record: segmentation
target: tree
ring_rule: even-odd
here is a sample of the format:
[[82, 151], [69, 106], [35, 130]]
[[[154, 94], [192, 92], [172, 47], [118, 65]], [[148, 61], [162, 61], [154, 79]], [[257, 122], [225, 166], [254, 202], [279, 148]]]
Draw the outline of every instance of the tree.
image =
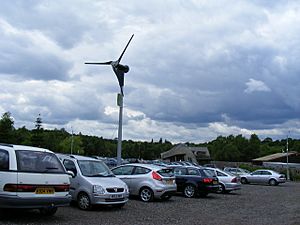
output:
[[40, 113], [36, 119], [35, 124], [35, 129], [33, 129], [32, 134], [33, 132], [31, 141], [33, 146], [39, 147], [43, 147], [44, 145], [44, 139], [43, 135], [42, 120]]
[[0, 142], [5, 143], [13, 143], [15, 142], [14, 133], [13, 133], [15, 129], [14, 126], [14, 121], [12, 117], [10, 112], [5, 112], [2, 116], [0, 122]]

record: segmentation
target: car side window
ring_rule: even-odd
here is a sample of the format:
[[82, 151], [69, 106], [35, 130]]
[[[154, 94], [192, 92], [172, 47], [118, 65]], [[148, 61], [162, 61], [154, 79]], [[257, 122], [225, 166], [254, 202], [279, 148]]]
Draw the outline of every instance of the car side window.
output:
[[188, 170], [188, 174], [191, 175], [200, 175], [198, 170], [197, 169], [193, 169], [189, 168]]
[[175, 168], [174, 171], [174, 175], [186, 175], [187, 173], [186, 174], [186, 169], [184, 168]]
[[268, 171], [261, 171], [261, 174], [264, 175], [270, 175], [272, 174]]
[[251, 174], [253, 175], [261, 175], [261, 171], [256, 171]]
[[76, 177], [77, 173], [77, 170], [74, 162], [70, 160], [66, 159], [63, 161], [63, 164], [65, 167], [67, 171], [72, 171]]
[[143, 167], [139, 167], [139, 165], [137, 168], [136, 166], [133, 174], [135, 175], [142, 174], [146, 174], [150, 172], [152, 170]]
[[134, 168], [133, 166], [123, 166], [121, 167], [117, 167], [119, 168], [112, 169], [112, 172], [116, 175], [131, 175]]
[[9, 156], [8, 152], [4, 150], [0, 150], [0, 171], [5, 171], [9, 170]]
[[223, 176], [223, 177], [227, 176], [227, 175], [219, 171], [216, 171], [218, 177], [219, 176]]

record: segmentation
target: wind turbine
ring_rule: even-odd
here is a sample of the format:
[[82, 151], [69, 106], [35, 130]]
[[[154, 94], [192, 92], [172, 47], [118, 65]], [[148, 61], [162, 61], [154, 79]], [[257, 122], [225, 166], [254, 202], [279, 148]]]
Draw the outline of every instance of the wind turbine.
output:
[[132, 35], [126, 46], [118, 59], [119, 60], [114, 61], [100, 62], [85, 62], [85, 64], [100, 65], [111, 65], [113, 70], [117, 77], [121, 91], [122, 96], [124, 96], [123, 90], [124, 82], [124, 74], [128, 72], [129, 72], [129, 66], [127, 65], [123, 65], [120, 63], [123, 56], [132, 39], [134, 35], [133, 33]]
[[123, 104], [123, 100], [124, 92], [123, 94], [124, 80], [124, 74], [128, 72], [129, 72], [129, 67], [128, 65], [124, 65], [120, 63], [123, 56], [132, 39], [134, 35], [133, 33], [132, 35], [124, 49], [117, 61], [97, 62], [85, 62], [85, 64], [100, 65], [111, 65], [112, 68], [118, 80], [121, 92], [117, 97], [117, 104], [119, 107], [119, 122], [118, 135], [117, 156], [117, 165], [121, 165], [122, 141], [122, 126]]

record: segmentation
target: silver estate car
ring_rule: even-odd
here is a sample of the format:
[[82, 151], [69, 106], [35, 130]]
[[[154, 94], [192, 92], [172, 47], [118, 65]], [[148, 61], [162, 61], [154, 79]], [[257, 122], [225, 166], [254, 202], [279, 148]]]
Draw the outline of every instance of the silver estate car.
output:
[[261, 183], [268, 184], [272, 186], [278, 185], [280, 183], [285, 183], [286, 179], [284, 174], [280, 174], [272, 170], [268, 170], [260, 169], [261, 170], [257, 170], [247, 175], [242, 175], [241, 177], [241, 181], [243, 184], [252, 183]]
[[147, 202], [151, 201], [155, 198], [166, 199], [164, 200], [170, 199], [175, 192], [177, 188], [174, 175], [172, 169], [151, 164], [146, 164], [132, 163], [113, 168], [112, 171], [115, 175], [124, 181], [128, 186], [130, 195], [140, 196], [139, 197], [142, 201]]
[[206, 170], [210, 170], [211, 171], [216, 175], [219, 180], [219, 191], [218, 189], [217, 193], [228, 193], [232, 191], [241, 189], [241, 185], [239, 177], [221, 170], [217, 168], [211, 168], [207, 167]]
[[63, 163], [67, 171], [71, 171], [74, 173], [70, 181], [70, 193], [74, 202], [77, 202], [79, 208], [83, 210], [89, 209], [94, 205], [111, 205], [119, 208], [123, 207], [128, 200], [129, 194], [128, 186], [121, 180], [114, 175], [110, 170], [105, 163], [100, 160], [94, 159], [94, 158], [76, 155], [71, 155], [57, 154], [59, 158]]

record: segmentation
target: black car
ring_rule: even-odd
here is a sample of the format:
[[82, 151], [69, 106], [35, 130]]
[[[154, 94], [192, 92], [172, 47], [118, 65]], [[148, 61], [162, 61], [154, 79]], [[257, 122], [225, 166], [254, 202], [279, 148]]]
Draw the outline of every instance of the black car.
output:
[[210, 193], [218, 191], [219, 187], [219, 185], [218, 178], [211, 173], [211, 172], [204, 168], [192, 167], [184, 166], [186, 167], [175, 167], [174, 170], [174, 174], [176, 178], [177, 190], [179, 192], [183, 193], [185, 197], [191, 198], [194, 197], [198, 195], [202, 197], [206, 196]]

